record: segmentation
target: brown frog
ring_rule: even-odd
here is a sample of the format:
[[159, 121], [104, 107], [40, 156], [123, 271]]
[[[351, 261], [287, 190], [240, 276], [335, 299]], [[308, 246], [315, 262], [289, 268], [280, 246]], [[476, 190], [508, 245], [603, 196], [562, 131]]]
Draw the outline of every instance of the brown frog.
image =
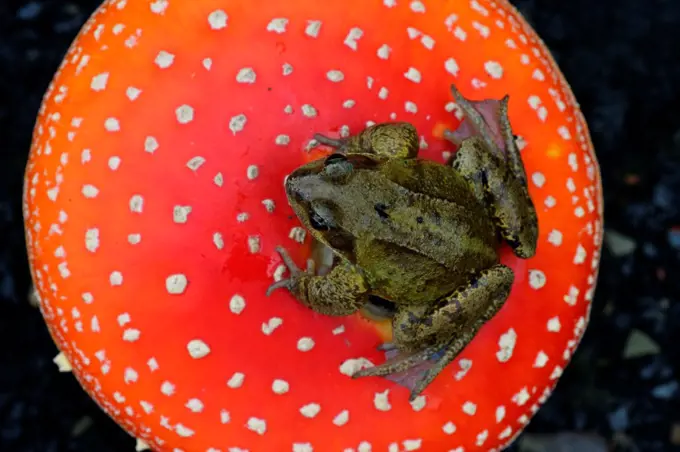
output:
[[504, 239], [519, 258], [529, 258], [535, 254], [538, 231], [536, 212], [528, 192], [526, 174], [507, 116], [508, 96], [500, 100], [469, 101], [452, 85], [453, 96], [466, 117], [456, 132], [447, 131], [445, 137], [460, 147], [447, 165], [417, 158], [420, 143], [415, 128], [407, 123], [381, 123], [367, 128], [357, 135], [337, 140], [316, 134], [315, 139], [339, 151], [326, 158], [307, 163], [291, 173], [284, 184], [288, 200], [301, 222], [314, 237], [333, 251], [340, 261], [328, 274], [316, 275], [311, 261], [306, 272], [299, 269], [282, 247], [276, 248], [290, 272], [289, 277], [271, 285], [266, 294], [284, 286], [302, 303], [317, 312], [335, 317], [353, 314], [368, 302], [370, 295], [394, 302], [393, 343], [381, 345], [382, 350], [398, 350], [398, 355], [380, 365], [358, 371], [353, 377], [386, 376], [414, 368], [429, 359], [435, 362], [412, 387], [411, 399], [415, 398], [473, 338], [480, 328], [499, 311], [508, 297], [514, 278], [513, 270], [499, 262], [498, 248]]

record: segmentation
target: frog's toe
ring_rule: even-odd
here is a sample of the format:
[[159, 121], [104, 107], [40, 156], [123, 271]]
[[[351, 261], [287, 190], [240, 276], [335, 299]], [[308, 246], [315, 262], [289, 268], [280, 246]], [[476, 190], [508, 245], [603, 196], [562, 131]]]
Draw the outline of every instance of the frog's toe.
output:
[[384, 352], [392, 351], [397, 349], [397, 345], [393, 342], [387, 342], [377, 346], [377, 350], [380, 351], [386, 351]]
[[355, 378], [373, 376], [387, 376], [392, 374], [406, 371], [427, 360], [432, 355], [434, 351], [428, 348], [421, 351], [413, 353], [400, 353], [377, 366], [361, 369], [353, 374], [352, 377]]
[[285, 288], [289, 290], [292, 288], [292, 283], [293, 285], [292, 279], [282, 279], [271, 284], [268, 288], [266, 292], [266, 297], [270, 296], [272, 292], [276, 290], [281, 288]]
[[339, 152], [344, 152], [347, 145], [347, 139], [342, 138], [338, 139], [334, 139], [324, 135], [316, 133], [313, 137], [316, 141], [324, 145], [331, 147], [335, 149]]

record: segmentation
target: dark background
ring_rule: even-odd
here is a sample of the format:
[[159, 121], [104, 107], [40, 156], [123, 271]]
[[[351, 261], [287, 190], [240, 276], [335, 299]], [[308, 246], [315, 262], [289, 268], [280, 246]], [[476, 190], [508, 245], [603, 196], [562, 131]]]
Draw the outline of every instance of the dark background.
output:
[[[583, 341], [555, 391], [513, 448], [524, 451], [680, 451], [680, 166], [680, 0], [517, 0], [513, 1], [549, 46], [580, 102], [595, 143], [604, 181], [606, 232], [600, 275], [590, 325]], [[36, 309], [27, 302], [29, 283], [21, 216], [22, 177], [34, 120], [44, 91], [73, 37], [100, 1], [0, 0], [0, 452], [133, 451], [135, 441], [116, 426], [84, 393], [70, 374], [59, 374], [51, 360], [57, 352]]]

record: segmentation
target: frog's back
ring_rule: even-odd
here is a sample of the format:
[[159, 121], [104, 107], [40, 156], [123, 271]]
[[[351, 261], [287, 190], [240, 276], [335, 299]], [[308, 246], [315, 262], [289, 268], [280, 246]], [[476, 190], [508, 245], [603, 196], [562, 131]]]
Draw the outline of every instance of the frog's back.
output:
[[495, 227], [485, 207], [472, 194], [468, 185], [452, 168], [433, 162], [395, 159], [381, 168], [382, 183], [369, 174], [357, 175], [353, 182], [362, 188], [362, 199], [354, 198], [355, 203], [373, 205], [375, 209], [361, 208], [362, 212], [374, 211], [377, 218], [364, 217], [354, 225], [354, 236], [360, 238], [355, 245], [356, 262], [377, 284], [371, 287], [384, 287], [387, 293], [381, 295], [388, 299], [404, 290], [409, 291], [409, 296], [418, 298], [432, 291], [448, 290], [464, 282], [470, 273], [489, 267], [498, 261], [497, 249], [498, 243]]

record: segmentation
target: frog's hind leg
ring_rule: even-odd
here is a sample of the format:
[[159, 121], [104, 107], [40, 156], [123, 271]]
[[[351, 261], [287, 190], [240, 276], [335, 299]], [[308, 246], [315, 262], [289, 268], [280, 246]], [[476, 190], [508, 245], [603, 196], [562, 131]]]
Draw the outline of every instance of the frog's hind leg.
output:
[[463, 120], [458, 128], [454, 131], [446, 130], [443, 136], [458, 146], [467, 138], [478, 137], [486, 143], [488, 150], [509, 164], [516, 175], [526, 182], [526, 175], [508, 116], [508, 109], [509, 95], [505, 96], [501, 99], [486, 99], [479, 101], [470, 100], [464, 97], [453, 84], [451, 88], [454, 99], [464, 115]]
[[[514, 278], [512, 270], [506, 266], [499, 264], [480, 273], [466, 285], [440, 301], [433, 310], [419, 307], [409, 310], [403, 310], [395, 317], [394, 330], [394, 340], [397, 345], [409, 349], [416, 347], [418, 343], [432, 344], [414, 353], [402, 353], [378, 366], [363, 369], [355, 373], [352, 377], [375, 376], [389, 376], [396, 373], [407, 372], [427, 360], [435, 359], [433, 365], [426, 369], [422, 376], [410, 385], [412, 400], [420, 394], [437, 376], [464, 348], [474, 337], [482, 326], [498, 312], [508, 297]], [[403, 377], [401, 381], [407, 381], [409, 377]]]
[[528, 258], [534, 256], [538, 235], [538, 222], [535, 208], [529, 195], [525, 180], [520, 179], [507, 165], [494, 154], [489, 152], [483, 142], [477, 138], [468, 140], [456, 154], [451, 164], [454, 169], [468, 181], [473, 192], [479, 201], [484, 205], [488, 206], [489, 214], [493, 216], [503, 238], [511, 247], [516, 255], [522, 258]]

